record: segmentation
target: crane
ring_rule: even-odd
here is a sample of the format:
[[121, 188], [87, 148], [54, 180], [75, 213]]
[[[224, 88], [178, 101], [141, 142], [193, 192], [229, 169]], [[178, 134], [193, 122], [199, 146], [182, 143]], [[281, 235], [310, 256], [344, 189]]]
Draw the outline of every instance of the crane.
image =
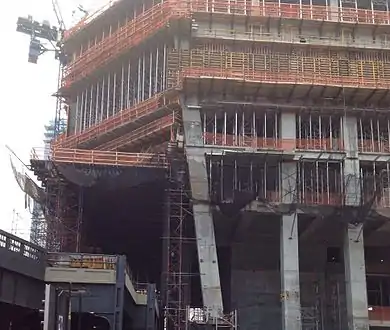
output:
[[[47, 21], [40, 22], [33, 20], [32, 16], [24, 17], [18, 17], [16, 31], [26, 34], [30, 36], [30, 41], [28, 57], [28, 62], [37, 64], [39, 56], [46, 52], [53, 51], [55, 54], [55, 59], [59, 61], [57, 92], [60, 88], [60, 84], [62, 77], [63, 68], [67, 63], [67, 57], [63, 50], [63, 41], [62, 43], [63, 34], [66, 28], [62, 13], [59, 5], [58, 0], [51, 0], [52, 7], [57, 20], [58, 26], [51, 26], [49, 22]], [[66, 117], [66, 110], [63, 104], [63, 97], [58, 92], [52, 96], [57, 97], [56, 107], [56, 111], [54, 123], [54, 131], [53, 138], [56, 138], [65, 129], [66, 123], [65, 119]], [[49, 41], [51, 47], [49, 48], [42, 44], [41, 40]]]
[[[32, 16], [24, 17], [19, 17], [17, 21], [17, 31], [26, 34], [30, 35], [30, 41], [28, 61], [31, 63], [37, 64], [39, 56], [48, 51], [55, 51], [55, 58], [61, 60], [59, 62], [66, 61], [65, 56], [62, 56], [61, 46], [61, 42], [63, 31], [66, 29], [60, 7], [57, 0], [51, 0], [54, 13], [57, 19], [58, 26], [51, 26], [49, 22], [47, 21], [40, 22], [33, 20]], [[41, 40], [46, 40], [50, 42], [53, 48], [46, 48], [41, 42]]]

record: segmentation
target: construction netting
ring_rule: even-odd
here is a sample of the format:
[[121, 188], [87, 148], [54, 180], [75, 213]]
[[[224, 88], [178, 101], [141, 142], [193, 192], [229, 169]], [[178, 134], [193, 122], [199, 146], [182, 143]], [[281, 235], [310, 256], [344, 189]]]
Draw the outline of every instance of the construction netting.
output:
[[12, 159], [10, 156], [10, 161], [12, 170], [15, 178], [19, 186], [24, 193], [38, 203], [40, 204], [44, 204], [46, 197], [45, 191], [34, 182], [26, 173], [20, 172], [17, 170], [13, 162], [12, 163]]

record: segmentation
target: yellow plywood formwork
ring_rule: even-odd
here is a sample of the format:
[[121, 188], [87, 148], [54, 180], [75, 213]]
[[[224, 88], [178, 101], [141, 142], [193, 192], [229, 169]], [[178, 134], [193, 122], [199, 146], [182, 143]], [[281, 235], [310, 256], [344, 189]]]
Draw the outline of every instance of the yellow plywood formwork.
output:
[[286, 53], [271, 53], [264, 49], [255, 49], [250, 53], [216, 51], [204, 49], [182, 50], [173, 50], [169, 53], [170, 58], [169, 83], [172, 87], [181, 85], [183, 80], [187, 78], [198, 79], [207, 78], [244, 80], [250, 82], [277, 84], [293, 84], [329, 86], [356, 88], [385, 89], [390, 88], [390, 60], [386, 58], [379, 58], [375, 60], [370, 54], [361, 53], [352, 58], [312, 51], [292, 54]]

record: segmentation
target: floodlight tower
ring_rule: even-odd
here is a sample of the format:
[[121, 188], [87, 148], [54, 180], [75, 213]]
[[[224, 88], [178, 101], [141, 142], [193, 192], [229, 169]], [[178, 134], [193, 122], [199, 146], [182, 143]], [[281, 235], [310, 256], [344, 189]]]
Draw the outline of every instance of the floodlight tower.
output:
[[[58, 44], [59, 32], [58, 28], [54, 26], [52, 27], [48, 21], [44, 21], [41, 23], [37, 21], [33, 20], [32, 16], [28, 16], [27, 18], [21, 17], [18, 18], [16, 31], [26, 34], [30, 36], [30, 41], [28, 58], [28, 62], [36, 64], [40, 55], [47, 51], [55, 51], [59, 50]], [[49, 49], [42, 45], [41, 39], [49, 41], [53, 45], [53, 49]]]
[[[53, 10], [56, 16], [59, 27], [51, 26], [48, 21], [44, 21], [41, 23], [34, 20], [31, 15], [26, 18], [22, 17], [18, 17], [16, 31], [29, 35], [30, 39], [28, 62], [36, 64], [40, 55], [48, 51], [55, 51], [55, 59], [59, 60], [58, 89], [59, 89], [62, 76], [62, 68], [67, 64], [67, 59], [62, 50], [62, 42], [63, 32], [66, 28], [64, 22], [60, 8], [57, 0], [52, 0]], [[57, 93], [53, 95], [57, 98], [55, 121], [54, 119], [54, 131], [53, 138], [56, 138], [63, 128], [64, 117], [62, 113], [67, 111], [63, 106], [63, 101], [62, 96]], [[41, 42], [41, 40], [49, 41], [52, 47], [50, 48], [45, 47]]]

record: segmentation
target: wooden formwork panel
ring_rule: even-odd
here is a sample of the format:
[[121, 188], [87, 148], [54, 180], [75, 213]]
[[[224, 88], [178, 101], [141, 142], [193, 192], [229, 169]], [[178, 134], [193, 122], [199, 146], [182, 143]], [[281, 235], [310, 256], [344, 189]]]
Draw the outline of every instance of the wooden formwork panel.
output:
[[[119, 29], [96, 44], [88, 48], [77, 58], [66, 67], [62, 84], [65, 88], [70, 87], [73, 83], [82, 79], [118, 56], [125, 51], [136, 46], [160, 30], [166, 27], [170, 20], [186, 18], [191, 20], [191, 14], [200, 13], [258, 17], [267, 17], [306, 20], [368, 24], [376, 25], [385, 24], [390, 24], [390, 17], [389, 12], [348, 8], [343, 8], [294, 4], [286, 4], [274, 2], [260, 2], [256, 4], [251, 1], [239, 0], [192, 0], [185, 2], [177, 0], [168, 0], [157, 4], [137, 16]], [[83, 23], [67, 33], [68, 39], [74, 32], [82, 30]]]
[[189, 78], [201, 79], [202, 78], [235, 79], [265, 83], [302, 84], [363, 88], [388, 89], [390, 85], [390, 60], [386, 58], [371, 59], [369, 54], [361, 53], [361, 57], [349, 58], [335, 58], [330, 54], [312, 54], [303, 52], [292, 55], [285, 53], [263, 53], [255, 50], [250, 53], [214, 51], [199, 49], [191, 50], [171, 50], [169, 54], [171, 58], [170, 63], [168, 82], [170, 86], [181, 86], [182, 79]]

